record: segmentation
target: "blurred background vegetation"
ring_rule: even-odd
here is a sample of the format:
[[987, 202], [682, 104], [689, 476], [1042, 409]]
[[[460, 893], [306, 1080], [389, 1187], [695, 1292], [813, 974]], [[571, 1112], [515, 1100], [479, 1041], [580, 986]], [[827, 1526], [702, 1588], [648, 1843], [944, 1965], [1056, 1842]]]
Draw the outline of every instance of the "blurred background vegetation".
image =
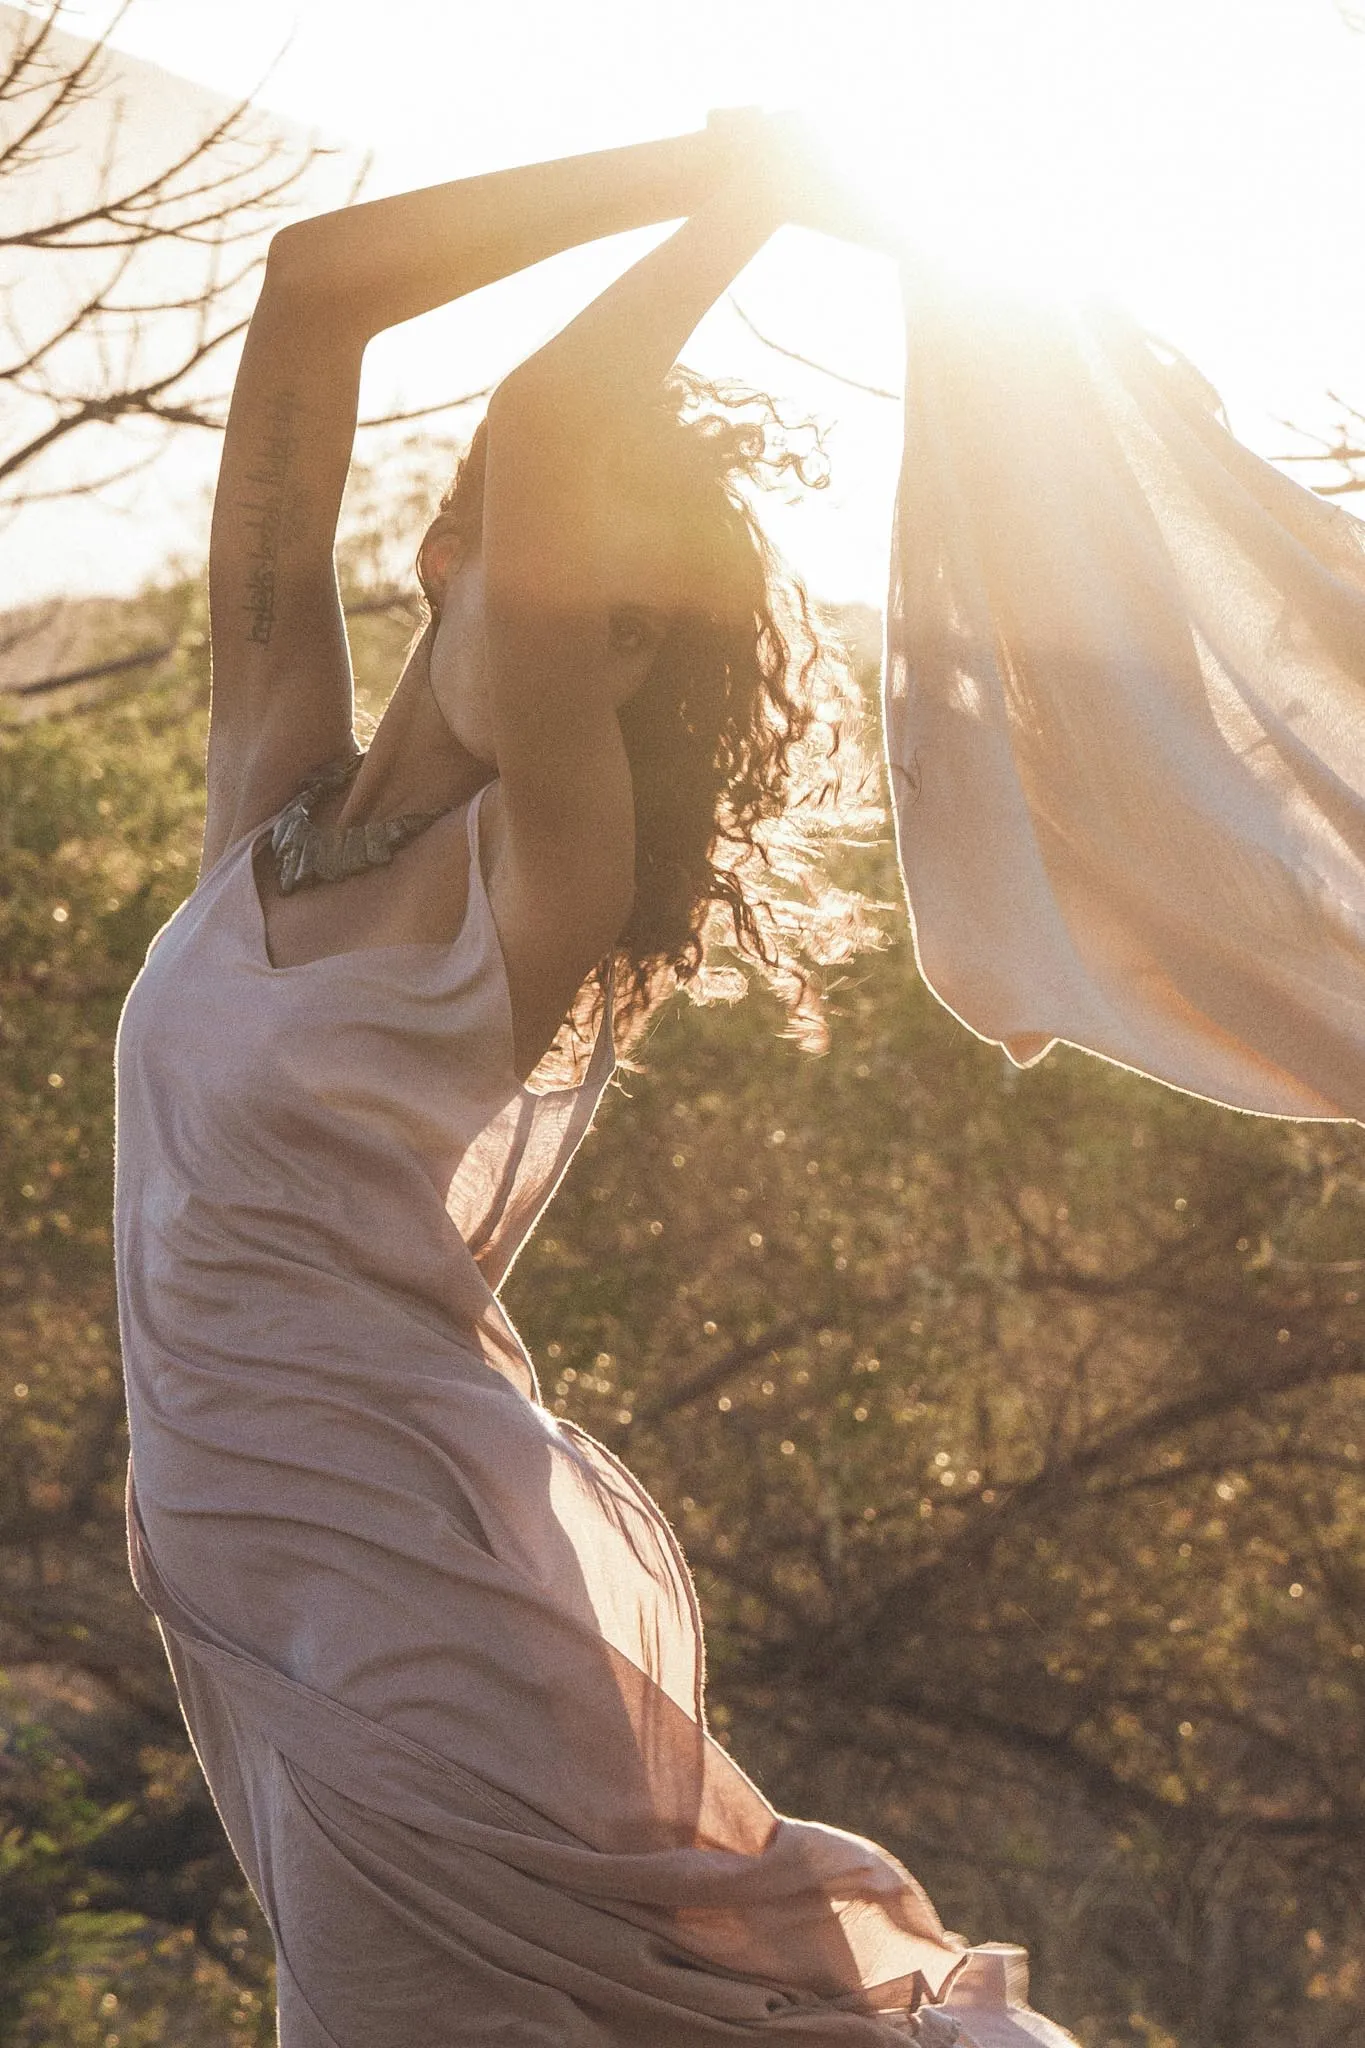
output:
[[[1094, 2048], [1355, 2048], [1365, 2043], [1365, 1137], [1358, 1128], [1238, 1117], [1065, 1050], [1021, 1076], [925, 994], [904, 936], [848, 969], [831, 992], [832, 1049], [817, 1059], [784, 1041], [768, 1001], [669, 1010], [620, 1086], [507, 1292], [553, 1404], [619, 1451], [657, 1495], [692, 1558], [708, 1627], [714, 1727], [779, 1807], [873, 1834], [922, 1877], [950, 1925], [1031, 1948], [1036, 1999]], [[269, 1946], [190, 1753], [153, 1624], [130, 1590], [121, 1518], [126, 1447], [110, 1254], [113, 1038], [121, 1004], [153, 935], [191, 888], [198, 860], [208, 668], [202, 578], [196, 571], [126, 600], [36, 607], [0, 620], [0, 2048], [221, 2048], [273, 2039]], [[0, 363], [8, 510], [43, 497], [42, 451], [117, 420], [212, 431], [220, 422], [214, 336], [230, 341], [256, 243], [194, 291], [180, 352], [151, 367], [139, 353], [161, 288], [85, 290], [88, 349], [73, 359], [65, 329], [15, 377]], [[424, 440], [354, 475], [341, 561], [362, 705], [382, 704], [414, 621], [394, 576], [450, 454]], [[223, 233], [269, 209], [278, 152], [229, 132], [246, 187], [228, 189]], [[164, 248], [185, 188], [163, 181], [112, 260]], [[898, 897], [890, 840], [848, 851], [842, 882]], [[53, 221], [0, 212], [0, 248], [61, 254]], [[1365, 461], [1350, 414], [1328, 456], [1357, 490]], [[875, 692], [875, 619], [838, 617]], [[42, 159], [0, 156], [0, 184]]]

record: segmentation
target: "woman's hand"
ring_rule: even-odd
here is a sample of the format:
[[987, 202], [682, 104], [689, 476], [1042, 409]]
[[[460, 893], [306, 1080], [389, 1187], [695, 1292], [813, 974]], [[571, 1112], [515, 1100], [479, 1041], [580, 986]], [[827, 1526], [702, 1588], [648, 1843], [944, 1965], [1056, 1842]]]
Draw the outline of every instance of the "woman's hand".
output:
[[708, 114], [706, 133], [718, 186], [738, 186], [769, 203], [778, 218], [899, 256], [906, 236], [872, 200], [863, 195], [837, 170], [806, 116], [793, 112], [770, 113], [757, 107], [717, 109]]

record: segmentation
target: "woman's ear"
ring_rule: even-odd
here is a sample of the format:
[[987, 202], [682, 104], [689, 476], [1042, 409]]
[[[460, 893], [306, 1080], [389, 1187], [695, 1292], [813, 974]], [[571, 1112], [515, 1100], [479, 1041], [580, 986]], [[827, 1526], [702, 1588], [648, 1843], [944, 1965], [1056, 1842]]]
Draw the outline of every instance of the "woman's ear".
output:
[[461, 550], [459, 534], [439, 517], [429, 528], [418, 547], [417, 566], [419, 580], [427, 594], [443, 592], [459, 560]]

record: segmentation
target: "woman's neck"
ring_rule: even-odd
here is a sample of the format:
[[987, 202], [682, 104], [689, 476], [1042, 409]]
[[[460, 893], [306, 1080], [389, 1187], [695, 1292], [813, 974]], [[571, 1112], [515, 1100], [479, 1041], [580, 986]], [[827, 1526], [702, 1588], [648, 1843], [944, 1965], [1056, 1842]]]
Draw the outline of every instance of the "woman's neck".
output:
[[475, 756], [452, 734], [431, 693], [427, 669], [429, 632], [418, 642], [381, 717], [361, 767], [347, 791], [336, 821], [342, 827], [390, 818], [406, 812], [444, 810], [467, 800], [496, 770]]

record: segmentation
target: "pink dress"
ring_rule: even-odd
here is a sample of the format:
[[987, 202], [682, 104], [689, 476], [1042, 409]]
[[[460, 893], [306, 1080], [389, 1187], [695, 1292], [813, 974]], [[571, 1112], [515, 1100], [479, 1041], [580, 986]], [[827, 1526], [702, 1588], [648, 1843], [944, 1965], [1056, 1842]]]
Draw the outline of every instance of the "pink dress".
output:
[[116, 1254], [131, 1433], [129, 1524], [134, 1581], [158, 1617], [197, 1754], [277, 1946], [280, 2040], [289, 2048], [454, 2048], [454, 2044], [680, 2048], [743, 2038], [855, 2047], [906, 2039], [907, 2009], [963, 1980], [964, 1950], [899, 1863], [861, 1837], [779, 1817], [704, 1727], [701, 1630], [689, 1573], [662, 1513], [607, 1449], [541, 1406], [534, 1371], [495, 1291], [589, 1124], [614, 1057], [605, 1026], [581, 1086], [536, 1094], [514, 1075], [508, 985], [479, 862], [478, 797], [468, 808], [471, 872], [466, 920], [454, 944], [380, 946], [278, 970], [270, 964], [252, 856], [268, 825], [231, 845], [155, 940], [121, 1018], [117, 1055]]

